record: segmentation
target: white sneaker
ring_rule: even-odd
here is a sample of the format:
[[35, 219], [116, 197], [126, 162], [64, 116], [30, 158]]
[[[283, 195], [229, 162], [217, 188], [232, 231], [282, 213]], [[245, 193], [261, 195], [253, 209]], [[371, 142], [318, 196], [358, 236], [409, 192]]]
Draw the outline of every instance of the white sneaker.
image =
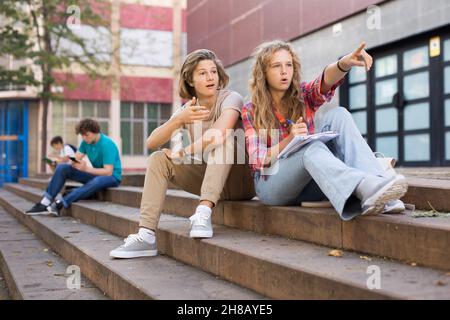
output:
[[405, 211], [406, 209], [404, 203], [400, 200], [392, 200], [387, 203], [384, 208], [383, 214], [388, 214], [401, 213]]
[[210, 238], [213, 236], [213, 232], [211, 220], [211, 213], [200, 209], [200, 211], [198, 206], [196, 212], [196, 213], [188, 219], [191, 221], [191, 225], [190, 238]]
[[385, 205], [391, 201], [399, 199], [406, 194], [408, 187], [405, 177], [401, 175], [396, 175], [384, 185], [379, 187], [381, 188], [362, 203], [362, 215], [375, 215], [384, 212]]
[[157, 248], [156, 241], [149, 243], [143, 240], [143, 238], [138, 234], [130, 234], [124, 241], [125, 243], [119, 247], [115, 249], [110, 252], [110, 257], [117, 258], [121, 258], [125, 259], [130, 258], [144, 257], [155, 256], [157, 255]]

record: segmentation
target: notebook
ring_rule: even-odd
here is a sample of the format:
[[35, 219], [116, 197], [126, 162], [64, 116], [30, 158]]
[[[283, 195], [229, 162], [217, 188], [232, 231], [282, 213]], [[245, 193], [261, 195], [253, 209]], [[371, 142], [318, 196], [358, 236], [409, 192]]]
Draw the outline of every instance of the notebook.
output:
[[328, 131], [305, 136], [296, 136], [279, 154], [277, 158], [279, 159], [286, 158], [293, 153], [294, 153], [306, 145], [313, 141], [319, 140], [325, 143], [339, 136], [339, 133], [332, 131]]

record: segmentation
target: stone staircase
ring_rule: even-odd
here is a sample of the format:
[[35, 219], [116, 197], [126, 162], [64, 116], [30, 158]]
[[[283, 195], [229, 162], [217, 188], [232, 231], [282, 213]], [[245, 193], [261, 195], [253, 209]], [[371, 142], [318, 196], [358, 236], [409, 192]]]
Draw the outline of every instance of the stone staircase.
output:
[[[51, 283], [37, 280], [41, 285], [30, 289], [26, 264], [32, 265], [37, 273], [53, 272], [64, 275], [64, 268], [70, 265], [79, 266], [84, 284], [80, 290], [67, 290], [65, 276], [59, 276], [59, 292], [48, 298], [87, 299], [285, 299], [450, 299], [450, 218], [414, 218], [411, 212], [399, 215], [386, 215], [358, 218], [350, 222], [342, 222], [332, 209], [266, 206], [257, 201], [222, 201], [213, 212], [214, 238], [198, 240], [189, 239], [189, 218], [198, 202], [198, 197], [180, 190], [168, 190], [163, 212], [157, 233], [159, 256], [130, 260], [114, 260], [109, 258], [109, 251], [121, 244], [123, 237], [137, 231], [143, 174], [135, 174], [125, 178], [122, 186], [104, 191], [97, 199], [74, 203], [65, 217], [25, 216], [23, 212], [39, 200], [48, 182], [47, 177], [20, 180], [18, 184], [7, 184], [0, 191], [0, 205], [5, 208], [0, 213], [0, 264], [12, 298], [39, 299], [49, 292]], [[437, 210], [450, 212], [450, 185], [446, 181], [409, 177], [410, 190], [404, 199], [418, 208], [429, 210], [429, 203]], [[374, 267], [380, 270], [380, 289], [374, 289], [367, 285]], [[52, 261], [54, 270], [47, 265], [41, 261]], [[77, 183], [67, 183], [74, 188]]]

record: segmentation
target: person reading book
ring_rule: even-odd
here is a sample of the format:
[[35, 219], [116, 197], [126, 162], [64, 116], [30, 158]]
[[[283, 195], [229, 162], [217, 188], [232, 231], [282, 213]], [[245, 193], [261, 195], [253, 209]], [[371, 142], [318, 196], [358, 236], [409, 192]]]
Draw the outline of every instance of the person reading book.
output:
[[[121, 183], [122, 169], [120, 155], [118, 147], [113, 140], [101, 132], [100, 124], [95, 119], [83, 119], [76, 126], [75, 130], [77, 135], [81, 134], [82, 142], [74, 157], [68, 156], [70, 163], [61, 163], [56, 166], [56, 170], [49, 183], [47, 188], [40, 201], [36, 203], [33, 207], [26, 211], [26, 215], [32, 215], [46, 213], [50, 213], [56, 216], [61, 216], [62, 210], [70, 207], [72, 203], [80, 200], [89, 198], [102, 190], [113, 187], [117, 187]], [[84, 184], [59, 199], [56, 198], [68, 179]], [[85, 159], [86, 155], [92, 166], [89, 166]]]
[[[243, 107], [242, 115], [250, 164], [253, 171], [255, 188], [258, 197], [263, 203], [271, 205], [297, 205], [302, 202], [328, 199], [343, 220], [350, 220], [359, 215], [378, 214], [386, 211], [393, 202], [401, 198], [407, 192], [407, 184], [404, 177], [397, 174], [390, 176], [384, 171], [358, 130], [349, 112], [344, 107], [336, 107], [325, 113], [318, 122], [314, 123], [315, 112], [326, 102], [331, 100], [337, 87], [342, 83], [345, 75], [354, 67], [365, 67], [368, 72], [372, 65], [372, 57], [364, 50], [365, 44], [361, 44], [354, 52], [346, 55], [336, 62], [328, 65], [320, 75], [311, 82], [300, 82], [300, 60], [290, 44], [283, 41], [277, 40], [264, 43], [257, 47], [253, 55], [254, 60], [250, 82], [251, 101]], [[297, 137], [326, 131], [335, 131], [340, 134], [326, 144], [319, 140], [313, 141], [284, 158], [278, 159], [278, 155]]]

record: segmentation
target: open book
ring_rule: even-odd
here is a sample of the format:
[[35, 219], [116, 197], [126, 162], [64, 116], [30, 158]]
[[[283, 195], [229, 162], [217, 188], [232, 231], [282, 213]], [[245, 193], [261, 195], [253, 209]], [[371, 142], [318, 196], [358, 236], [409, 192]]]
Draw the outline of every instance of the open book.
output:
[[282, 150], [278, 156], [278, 159], [285, 158], [302, 148], [304, 146], [315, 140], [319, 140], [325, 143], [339, 136], [339, 133], [331, 131], [326, 131], [328, 132], [323, 132], [305, 136], [297, 136]]

